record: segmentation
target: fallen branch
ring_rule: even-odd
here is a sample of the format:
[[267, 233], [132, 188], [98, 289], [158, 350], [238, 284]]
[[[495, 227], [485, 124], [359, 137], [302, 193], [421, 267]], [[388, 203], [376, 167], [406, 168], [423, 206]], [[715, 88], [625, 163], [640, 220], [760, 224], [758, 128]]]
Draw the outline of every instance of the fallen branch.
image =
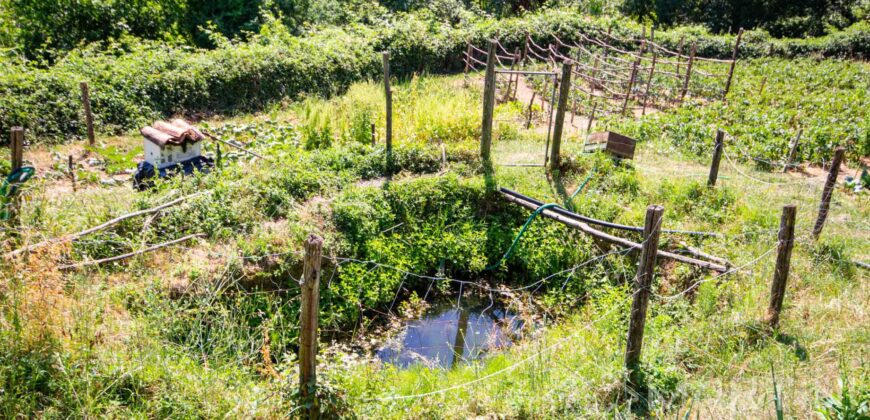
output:
[[870, 264], [864, 262], [858, 261], [853, 261], [853, 263], [857, 266], [866, 270], [870, 270]]
[[234, 148], [241, 150], [256, 157], [269, 161], [271, 161], [271, 159], [261, 155], [242, 147], [227, 141], [223, 140], [219, 138], [204, 129], [200, 131], [208, 137], [213, 140]]
[[[638, 243], [622, 238], [614, 236], [590, 227], [588, 224], [581, 222], [565, 216], [553, 210], [547, 210], [541, 211], [541, 215], [552, 219], [579, 230], [585, 233], [605, 241], [623, 246], [628, 248], [641, 250], [642, 245]], [[683, 256], [665, 251], [658, 251], [658, 256], [664, 258], [673, 260], [720, 272], [727, 272], [728, 268], [723, 265]], [[502, 191], [502, 195], [509, 201], [531, 210], [536, 210], [539, 206], [527, 201], [509, 194]]]
[[142, 215], [152, 214], [181, 203], [189, 199], [203, 194], [205, 192], [201, 192], [179, 198], [155, 207], [130, 213], [116, 218], [94, 227], [72, 234], [47, 240], [3, 254], [5, 258], [13, 257], [23, 253], [29, 252], [46, 246], [51, 245], [69, 242], [90, 234], [107, 228], [117, 224], [125, 220]]
[[190, 240], [197, 237], [204, 237], [206, 234], [199, 233], [190, 235], [174, 240], [162, 243], [143, 249], [129, 253], [103, 259], [88, 261], [80, 263], [60, 266], [58, 270], [69, 270], [94, 265], [98, 265], [128, 258], [150, 252], [169, 246]]

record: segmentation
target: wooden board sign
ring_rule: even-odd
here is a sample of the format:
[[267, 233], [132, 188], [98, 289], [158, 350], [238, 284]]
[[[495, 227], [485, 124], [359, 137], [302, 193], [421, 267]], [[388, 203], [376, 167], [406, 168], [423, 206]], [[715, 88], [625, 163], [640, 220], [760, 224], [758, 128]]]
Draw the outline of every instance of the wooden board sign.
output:
[[602, 150], [624, 159], [633, 159], [636, 143], [634, 139], [628, 137], [614, 132], [607, 131], [603, 132], [593, 133], [588, 136], [584, 149], [585, 152], [592, 152]]

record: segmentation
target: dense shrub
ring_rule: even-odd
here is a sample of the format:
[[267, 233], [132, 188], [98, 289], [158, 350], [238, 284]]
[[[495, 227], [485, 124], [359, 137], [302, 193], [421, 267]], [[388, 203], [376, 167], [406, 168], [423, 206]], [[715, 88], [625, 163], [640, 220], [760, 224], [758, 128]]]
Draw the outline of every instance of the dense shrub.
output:
[[[449, 72], [461, 69], [459, 57], [467, 39], [481, 46], [490, 37], [499, 37], [508, 48], [518, 48], [526, 32], [541, 43], [551, 42], [553, 34], [571, 42], [579, 32], [602, 30], [616, 22], [615, 34], [624, 37], [638, 35], [640, 27], [628, 22], [590, 19], [569, 11], [551, 10], [506, 20], [480, 20], [455, 27], [407, 14], [376, 27], [354, 26], [349, 29], [326, 28], [302, 37], [293, 37], [278, 20], [264, 26], [261, 35], [245, 43], [223, 42], [218, 49], [205, 50], [126, 38], [113, 42], [95, 44], [71, 53], [52, 67], [41, 68], [7, 57], [0, 73], [0, 130], [4, 132], [14, 125], [21, 125], [41, 141], [61, 141], [68, 137], [82, 135], [78, 82], [89, 81], [93, 107], [100, 131], [115, 132], [134, 128], [160, 116], [184, 113], [195, 114], [228, 113], [261, 109], [269, 103], [306, 94], [329, 95], [342, 91], [353, 81], [375, 77], [380, 71], [379, 50], [390, 50], [393, 73], [400, 77], [415, 72]], [[870, 51], [870, 32], [866, 24], [860, 24], [844, 32], [813, 40], [773, 40], [761, 33], [750, 32], [741, 47], [741, 57], [758, 56], [770, 53], [781, 55], [864, 56]], [[670, 48], [676, 48], [682, 34], [698, 41], [700, 55], [730, 58], [733, 36], [712, 36], [702, 30], [693, 30], [658, 34], [657, 39]]]
[[716, 0], [693, 0], [676, 2], [668, 0], [643, 1], [635, 0], [624, 0], [620, 6], [621, 11], [634, 17], [652, 20], [665, 27], [686, 23], [702, 24], [717, 33], [729, 31], [736, 32], [738, 28], [764, 28], [779, 37], [787, 36], [794, 37], [823, 35], [831, 28], [842, 28], [859, 20], [867, 7], [858, 0]]

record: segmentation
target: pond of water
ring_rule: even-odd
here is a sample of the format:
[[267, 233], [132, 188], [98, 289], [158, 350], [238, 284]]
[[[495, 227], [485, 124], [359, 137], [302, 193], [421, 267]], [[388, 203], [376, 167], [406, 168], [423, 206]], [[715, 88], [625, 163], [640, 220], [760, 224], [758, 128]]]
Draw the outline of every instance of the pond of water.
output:
[[406, 321], [401, 332], [395, 336], [377, 351], [377, 356], [383, 361], [402, 367], [406, 367], [416, 364], [424, 364], [431, 367], [442, 367], [449, 368], [459, 363], [480, 358], [489, 351], [509, 346], [522, 328], [523, 322], [517, 315], [500, 307], [492, 305], [488, 302], [482, 304], [470, 301], [459, 304], [445, 304], [435, 305], [426, 310], [420, 318]]

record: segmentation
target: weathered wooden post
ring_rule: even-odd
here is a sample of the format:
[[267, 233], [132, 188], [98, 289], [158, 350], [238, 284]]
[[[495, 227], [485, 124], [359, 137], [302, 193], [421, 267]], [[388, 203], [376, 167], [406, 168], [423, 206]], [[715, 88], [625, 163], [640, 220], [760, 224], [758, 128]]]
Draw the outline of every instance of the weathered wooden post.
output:
[[560, 162], [560, 152], [561, 142], [563, 135], [565, 115], [571, 88], [571, 81], [572, 65], [565, 61], [562, 65], [562, 73], [560, 83], [560, 88], [554, 125], [554, 129], [550, 157], [549, 161], [552, 169], [558, 169]]
[[588, 120], [586, 129], [587, 135], [590, 133], [593, 124], [593, 120], [594, 120], [597, 108], [597, 102], [593, 102], [593, 107]]
[[[15, 126], [11, 129], [10, 136], [11, 155], [10, 157], [11, 169], [10, 174], [22, 168], [23, 164], [24, 134], [24, 128]], [[20, 197], [16, 194], [12, 196], [7, 204], [6, 213], [9, 219], [13, 225], [18, 225], [19, 221], [20, 203]]]
[[645, 322], [651, 284], [653, 279], [664, 208], [658, 205], [650, 205], [647, 209], [644, 228], [644, 240], [637, 273], [634, 284], [633, 299], [629, 323], [627, 342], [624, 361], [625, 368], [628, 372], [628, 386], [637, 392], [643, 379], [639, 368], [641, 357]]
[[374, 145], [376, 144], [376, 126], [373, 122], [371, 125], [371, 144]]
[[[512, 100], [515, 101], [517, 100], [517, 93], [520, 74], [515, 74], [514, 77], [513, 87], [513, 91], [511, 95]], [[519, 69], [521, 65], [521, 61], [520, 51], [517, 47], [515, 50], [515, 62], [517, 65], [517, 69]]]
[[387, 176], [391, 178], [393, 169], [392, 142], [392, 92], [390, 82], [390, 55], [388, 51], [383, 51], [383, 58], [384, 81], [386, 105], [385, 106], [386, 111], [385, 132], [386, 156], [386, 168]]
[[[513, 82], [514, 74], [509, 72], [508, 77], [507, 86], [505, 91], [502, 97], [502, 102], [507, 102], [511, 97], [513, 86]], [[516, 56], [513, 56], [511, 59], [510, 71], [515, 71], [517, 60]]]
[[691, 51], [687, 65], [687, 69], [686, 76], [684, 80], [684, 83], [680, 98], [680, 103], [682, 103], [688, 91], [691, 77], [692, 73], [693, 64], [696, 52], [696, 48], [697, 46], [696, 41], [692, 43]]
[[523, 52], [523, 68], [525, 68], [528, 63], [529, 57], [530, 40], [530, 36], [529, 32], [525, 32], [525, 40]]
[[770, 296], [770, 301], [766, 316], [765, 322], [772, 328], [777, 328], [783, 303], [790, 266], [791, 253], [794, 245], [794, 234], [796, 211], [796, 205], [788, 205], [783, 207], [778, 238], [776, 266]]
[[792, 144], [789, 153], [787, 162], [783, 169], [783, 173], [787, 172], [790, 167], [793, 166], [794, 160], [796, 159], [796, 155], [802, 134], [802, 127], [798, 132], [795, 139]]
[[740, 28], [735, 42], [732, 54], [732, 58], [728, 75], [725, 88], [723, 95], [723, 99], [725, 99], [730, 90], [730, 88], [736, 64], [739, 47], [744, 30], [743, 28]]
[[763, 94], [764, 90], [767, 80], [767, 76], [764, 76], [760, 85], [759, 91], [758, 94], [760, 96]]
[[526, 125], [526, 126], [527, 131], [530, 127], [532, 116], [532, 109], [537, 92], [533, 90], [530, 100], [528, 109], [528, 113]]
[[[577, 113], [577, 104], [578, 93], [572, 90], [572, 104], [571, 108], [572, 112], [570, 122], [573, 127], [574, 119]], [[580, 49], [578, 48], [575, 55], [574, 62], [580, 64]], [[594, 92], [594, 87], [589, 90]]]
[[471, 43], [469, 42], [467, 45], [465, 60], [464, 75], [464, 86], [467, 87], [468, 85], [468, 75], [470, 67], [473, 52]]
[[95, 136], [93, 118], [90, 102], [89, 95], [89, 88], [87, 82], [81, 82], [80, 85], [82, 100], [85, 116], [87, 129], [88, 145], [92, 147], [95, 143]]
[[844, 156], [845, 150], [843, 147], [837, 147], [835, 151], [828, 177], [824, 186], [818, 215], [813, 231], [813, 237], [818, 238], [824, 226], [825, 221], [829, 211], [831, 198], [837, 179], [840, 165]]
[[305, 402], [310, 404], [308, 419], [316, 419], [319, 415], [319, 405], [316, 394], [317, 385], [316, 374], [316, 360], [318, 344], [319, 285], [321, 269], [322, 238], [312, 234], [306, 240], [304, 244], [305, 253], [303, 264], [303, 276], [301, 286], [301, 305], [299, 349], [300, 373], [300, 394]]
[[15, 126], [11, 130], [10, 137], [11, 155], [10, 159], [11, 167], [11, 171], [13, 172], [21, 168], [23, 164], [24, 133], [24, 128]]
[[621, 112], [624, 115], [628, 107], [628, 103], [630, 99], [633, 86], [635, 82], [637, 72], [637, 68], [639, 64], [640, 59], [638, 58], [633, 62], [632, 66], [631, 73], [627, 89], [625, 95], [625, 97]]
[[708, 181], [708, 186], [715, 186], [718, 176], [720, 162], [722, 155], [724, 147], [724, 133], [721, 129], [717, 131], [715, 142], [714, 150]]
[[657, 52], [654, 48], [652, 55], [652, 59], [651, 66], [647, 82], [643, 96], [642, 112], [642, 116], [645, 116], [646, 107], [650, 89], [656, 66], [657, 60]]
[[481, 134], [480, 155], [485, 164], [490, 161], [490, 152], [492, 139], [493, 123], [493, 116], [495, 100], [495, 86], [496, 82], [495, 65], [495, 42], [490, 40], [488, 46], [487, 62], [485, 76], [485, 80], [483, 100], [483, 112]]
[[678, 57], [676, 58], [675, 73], [678, 74], [680, 73], [680, 61], [682, 56], [682, 52], [684, 44], [685, 36], [681, 35], [677, 48]]
[[76, 183], [76, 179], [75, 168], [73, 157], [74, 156], [70, 155], [68, 157], [68, 167], [69, 175], [73, 192], [75, 193], [77, 189]]

